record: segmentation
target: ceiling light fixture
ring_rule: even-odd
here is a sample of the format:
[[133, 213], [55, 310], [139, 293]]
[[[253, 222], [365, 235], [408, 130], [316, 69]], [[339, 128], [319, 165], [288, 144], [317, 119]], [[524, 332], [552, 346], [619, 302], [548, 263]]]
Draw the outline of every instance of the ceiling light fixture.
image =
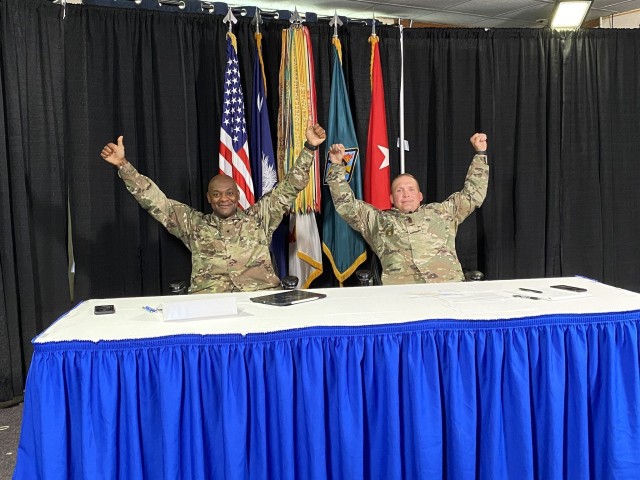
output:
[[557, 3], [552, 16], [551, 24], [551, 28], [558, 29], [575, 29], [580, 27], [593, 1], [561, 1]]

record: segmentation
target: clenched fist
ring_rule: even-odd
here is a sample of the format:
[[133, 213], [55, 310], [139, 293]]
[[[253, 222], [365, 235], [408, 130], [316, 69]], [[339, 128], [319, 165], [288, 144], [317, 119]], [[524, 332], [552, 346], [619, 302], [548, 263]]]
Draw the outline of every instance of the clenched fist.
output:
[[487, 135], [483, 133], [475, 133], [470, 139], [471, 144], [476, 152], [486, 152], [487, 148]]
[[306, 136], [307, 142], [313, 146], [317, 146], [324, 142], [326, 138], [326, 131], [318, 124], [314, 124], [316, 125], [309, 126], [306, 131]]
[[329, 150], [329, 156], [331, 163], [340, 165], [344, 163], [344, 159], [345, 149], [344, 145], [340, 144], [332, 144]]

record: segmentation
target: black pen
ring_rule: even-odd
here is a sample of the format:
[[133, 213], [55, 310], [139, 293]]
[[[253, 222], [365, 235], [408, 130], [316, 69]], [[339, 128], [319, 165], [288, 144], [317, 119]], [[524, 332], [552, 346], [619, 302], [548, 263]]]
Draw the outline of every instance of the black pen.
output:
[[538, 297], [531, 296], [519, 295], [515, 294], [517, 295], [513, 295], [513, 297], [527, 299], [538, 300], [542, 300], [542, 298]]
[[536, 293], [542, 294], [544, 292], [536, 290], [532, 289], [524, 288], [519, 288], [519, 290], [524, 291]]

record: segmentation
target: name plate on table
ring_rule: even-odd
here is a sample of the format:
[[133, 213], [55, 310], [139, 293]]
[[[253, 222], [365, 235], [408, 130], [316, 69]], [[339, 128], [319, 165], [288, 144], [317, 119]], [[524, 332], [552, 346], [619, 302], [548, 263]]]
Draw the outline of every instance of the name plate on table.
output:
[[163, 303], [161, 307], [162, 315], [164, 321], [178, 321], [183, 320], [202, 319], [223, 316], [237, 315], [236, 297], [222, 297], [222, 298], [182, 301], [172, 301]]

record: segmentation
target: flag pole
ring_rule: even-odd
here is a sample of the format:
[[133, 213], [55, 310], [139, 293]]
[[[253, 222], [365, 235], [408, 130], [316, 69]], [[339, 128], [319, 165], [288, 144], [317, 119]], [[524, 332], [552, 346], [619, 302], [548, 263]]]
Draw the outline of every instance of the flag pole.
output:
[[399, 111], [399, 129], [400, 167], [400, 172], [401, 174], [405, 173], [405, 143], [404, 120], [404, 60], [403, 37], [403, 26], [399, 18], [400, 38], [401, 70], [400, 79]]
[[[241, 87], [239, 63], [237, 56], [237, 40], [232, 31], [233, 24], [238, 22], [230, 8], [222, 21], [229, 24], [226, 36], [226, 67], [224, 73], [224, 82], [228, 84], [236, 83], [237, 87], [224, 89], [223, 102], [228, 108], [223, 108], [220, 129], [219, 169], [221, 173], [231, 176], [238, 186], [239, 204], [241, 208], [245, 209], [254, 204], [255, 200], [253, 180], [251, 171], [249, 150], [244, 109], [244, 95]], [[234, 104], [234, 108], [229, 107]]]
[[256, 25], [255, 26], [255, 33], [256, 35], [260, 35], [260, 24], [263, 23], [260, 12], [260, 9], [256, 7], [256, 9], [254, 17], [251, 23]]
[[229, 5], [228, 11], [227, 13], [223, 19], [223, 23], [228, 23], [228, 30], [231, 34], [233, 24], [237, 23], [237, 19], [234, 15], [232, 11], [232, 9]]
[[296, 6], [292, 15], [290, 21], [293, 27], [299, 27], [301, 26], [303, 21], [301, 16], [299, 12], [297, 10], [297, 6]]
[[371, 35], [375, 37], [377, 36], [376, 33], [376, 24], [375, 11], [376, 10], [372, 9], [372, 30]]
[[329, 23], [330, 26], [333, 26], [334, 30], [333, 38], [338, 38], [338, 27], [343, 25], [343, 23], [337, 14], [337, 10], [334, 10], [334, 15], [332, 19]]

